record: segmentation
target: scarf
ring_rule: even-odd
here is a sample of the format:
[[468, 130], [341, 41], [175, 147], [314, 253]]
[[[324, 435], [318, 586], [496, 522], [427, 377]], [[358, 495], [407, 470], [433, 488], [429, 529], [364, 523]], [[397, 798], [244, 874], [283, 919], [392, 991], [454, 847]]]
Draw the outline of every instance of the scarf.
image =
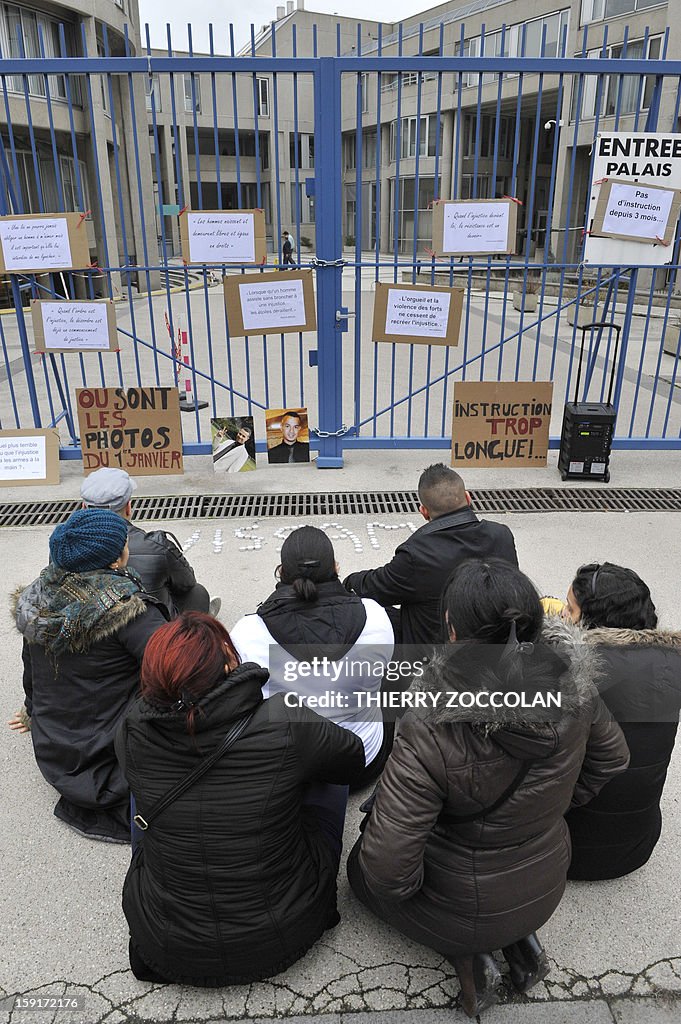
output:
[[114, 633], [144, 611], [144, 603], [139, 595], [142, 590], [141, 580], [133, 570], [118, 571], [108, 568], [73, 574], [50, 563], [36, 580], [17, 597], [15, 613], [17, 628], [27, 641], [44, 647], [51, 657], [55, 658], [66, 652], [84, 653], [98, 641]]

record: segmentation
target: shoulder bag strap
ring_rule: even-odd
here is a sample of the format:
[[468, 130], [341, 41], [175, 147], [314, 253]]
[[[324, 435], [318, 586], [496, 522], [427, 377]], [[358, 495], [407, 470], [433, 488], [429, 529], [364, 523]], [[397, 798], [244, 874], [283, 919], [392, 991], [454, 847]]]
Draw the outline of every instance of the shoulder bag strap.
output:
[[438, 825], [454, 825], [471, 822], [485, 817], [496, 810], [511, 797], [519, 787], [531, 768], [533, 761], [524, 761], [510, 784], [492, 804], [476, 812], [465, 815], [458, 815], [443, 813], [438, 817]]
[[174, 786], [163, 795], [152, 807], [145, 817], [140, 814], [135, 814], [134, 822], [141, 831], [146, 831], [151, 823], [155, 819], [174, 801], [183, 794], [219, 760], [243, 733], [249, 724], [255, 712], [251, 712], [237, 721], [228, 732], [224, 739], [215, 750]]

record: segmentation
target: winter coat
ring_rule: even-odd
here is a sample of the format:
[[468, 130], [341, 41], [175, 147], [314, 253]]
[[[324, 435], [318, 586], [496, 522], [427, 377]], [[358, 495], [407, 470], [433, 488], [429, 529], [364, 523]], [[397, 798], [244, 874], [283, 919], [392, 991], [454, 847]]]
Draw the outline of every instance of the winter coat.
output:
[[185, 558], [176, 539], [170, 534], [162, 530], [144, 531], [132, 523], [128, 524], [129, 566], [135, 570], [141, 578], [146, 592], [157, 601], [161, 603], [172, 613], [175, 605], [174, 596], [186, 593], [196, 585], [196, 578], [192, 568]]
[[[550, 721], [531, 721], [520, 711], [502, 708], [492, 725], [484, 709], [448, 708], [449, 699], [419, 717], [412, 711], [404, 718], [377, 790], [376, 801], [362, 837], [350, 855], [348, 871], [353, 890], [372, 911], [410, 937], [450, 957], [497, 949], [528, 935], [547, 921], [562, 898], [570, 856], [569, 834], [563, 816], [568, 807], [590, 800], [608, 780], [625, 768], [629, 757], [620, 728], [611, 722], [590, 683], [594, 672], [591, 656], [575, 628], [554, 618], [545, 624], [542, 643], [565, 659], [570, 668], [559, 680], [564, 706]], [[530, 761], [529, 770], [514, 793], [496, 809], [464, 824], [437, 820], [443, 815], [469, 816], [492, 806], [517, 777], [522, 763]], [[437, 691], [442, 654], [438, 654], [421, 684], [427, 691]], [[481, 689], [474, 679], [461, 679], [459, 689]]]
[[[242, 660], [254, 662], [268, 669], [270, 674], [263, 691], [265, 697], [294, 690], [302, 698], [319, 698], [324, 691], [342, 694], [343, 699], [341, 706], [324, 709], [321, 714], [357, 734], [363, 741], [367, 766], [375, 758], [382, 746], [384, 733], [381, 712], [378, 707], [366, 708], [356, 697], [357, 691], [380, 693], [383, 674], [378, 669], [386, 666], [393, 653], [393, 630], [386, 612], [375, 602], [348, 593], [340, 582], [336, 580], [317, 584], [318, 600], [305, 602], [296, 597], [292, 586], [280, 583], [273, 594], [259, 607], [257, 613], [244, 616], [231, 631], [231, 638]], [[305, 676], [295, 671], [298, 660], [324, 656], [342, 662], [349, 668], [335, 682], [331, 676]], [[293, 663], [295, 682], [287, 681], [285, 668]], [[280, 658], [272, 659], [271, 645], [278, 645], [283, 649]], [[368, 663], [370, 668], [353, 668]]]
[[681, 633], [656, 630], [639, 631], [609, 628], [599, 628], [586, 632], [586, 640], [597, 648], [601, 668], [597, 684], [604, 702], [621, 727], [630, 750], [629, 768], [607, 784], [592, 802], [567, 814], [572, 841], [572, 859], [568, 878], [592, 880], [620, 877], [637, 869], [647, 862], [660, 836], [662, 824], [660, 802], [675, 741], [681, 704]]
[[[167, 620], [161, 609], [124, 573], [106, 569], [96, 573], [78, 574], [63, 573], [63, 593], [92, 592], [91, 598], [54, 614], [50, 628], [52, 635], [61, 621], [64, 647], [56, 653], [40, 642], [49, 613], [44, 574], [17, 598], [16, 625], [25, 638], [23, 652], [26, 707], [31, 717], [31, 733], [37, 765], [45, 778], [71, 805], [96, 811], [128, 803], [128, 787], [114, 754], [114, 735], [138, 688], [140, 663], [149, 636]], [[105, 608], [85, 633], [85, 604]], [[129, 593], [113, 597], [111, 587], [127, 587]]]
[[159, 710], [140, 698], [122, 725], [115, 745], [141, 815], [220, 743], [234, 722], [252, 710], [255, 714], [237, 742], [182, 796], [175, 800], [149, 827], [130, 866], [123, 890], [123, 905], [133, 944], [144, 961], [162, 976], [179, 983], [209, 986], [251, 982], [277, 974], [299, 959], [322, 934], [335, 907], [337, 863], [323, 835], [301, 805], [304, 787], [312, 781], [345, 784], [364, 766], [360, 740], [305, 708], [286, 708], [281, 695], [264, 702], [261, 691], [268, 672], [252, 664], [242, 664], [199, 702], [194, 739], [187, 734], [185, 711]]
[[443, 590], [452, 571], [465, 559], [499, 557], [517, 567], [518, 563], [513, 536], [508, 526], [478, 518], [469, 506], [441, 516], [426, 523], [397, 548], [391, 561], [381, 568], [353, 573], [344, 580], [345, 587], [363, 597], [371, 598], [383, 606], [400, 605], [401, 643], [408, 645], [427, 645], [446, 642], [440, 605]]

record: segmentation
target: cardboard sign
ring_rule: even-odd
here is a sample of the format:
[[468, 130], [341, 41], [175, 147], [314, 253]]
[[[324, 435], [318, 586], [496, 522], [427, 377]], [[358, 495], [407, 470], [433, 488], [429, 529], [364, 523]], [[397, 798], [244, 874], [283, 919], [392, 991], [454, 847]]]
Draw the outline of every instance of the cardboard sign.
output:
[[197, 211], [185, 210], [180, 213], [180, 230], [183, 260], [187, 264], [264, 264], [267, 256], [264, 212], [260, 210], [222, 211]]
[[593, 175], [589, 195], [584, 256], [584, 264], [612, 266], [660, 266], [670, 263], [673, 257], [673, 244], [663, 244], [666, 239], [673, 243], [676, 224], [667, 224], [667, 233], [659, 236], [662, 240], [643, 238], [638, 231], [630, 233], [631, 221], [626, 222], [624, 237], [609, 232], [599, 234], [593, 230], [599, 223], [597, 212], [601, 206], [601, 194], [614, 179], [617, 184], [653, 186], [668, 191], [681, 189], [681, 136], [672, 131], [664, 133], [626, 132], [598, 133], [594, 141]]
[[224, 276], [224, 290], [230, 336], [239, 337], [251, 334], [286, 333], [297, 333], [316, 330], [316, 309], [311, 270]]
[[464, 294], [463, 289], [440, 286], [426, 286], [402, 284], [386, 284], [378, 282], [376, 286], [372, 333], [374, 342], [422, 344], [448, 346], [458, 346]]
[[510, 254], [515, 252], [516, 238], [517, 206], [511, 199], [438, 201], [434, 204], [432, 220], [433, 242], [432, 247], [436, 255], [446, 256]]
[[129, 388], [76, 388], [76, 400], [85, 475], [102, 467], [122, 468], [132, 475], [174, 475], [183, 473], [182, 435], [180, 419], [179, 396], [177, 389], [164, 387], [133, 387]]
[[112, 301], [35, 300], [31, 306], [35, 346], [35, 352], [63, 352], [118, 351], [118, 345], [115, 306]]
[[91, 261], [86, 226], [80, 213], [43, 214], [0, 217], [0, 273], [36, 273], [55, 272], [88, 267]]
[[669, 246], [673, 240], [681, 206], [681, 191], [619, 179], [608, 179], [602, 183], [591, 230], [592, 235], [650, 244], [661, 243]]
[[479, 468], [520, 467], [541, 467], [547, 465], [553, 382], [455, 382], [454, 389], [451, 466], [458, 469], [464, 465]]
[[59, 432], [53, 428], [43, 428], [0, 430], [0, 486], [27, 486], [39, 484], [59, 484], [60, 479], [59, 466]]

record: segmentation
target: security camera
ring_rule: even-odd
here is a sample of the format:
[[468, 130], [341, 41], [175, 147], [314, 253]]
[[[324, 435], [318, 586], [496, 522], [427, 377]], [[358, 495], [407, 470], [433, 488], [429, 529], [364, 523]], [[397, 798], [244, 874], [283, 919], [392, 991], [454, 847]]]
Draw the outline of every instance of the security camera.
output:
[[563, 127], [563, 120], [557, 122], [554, 118], [545, 122], [544, 127], [545, 130], [550, 130], [554, 126]]

